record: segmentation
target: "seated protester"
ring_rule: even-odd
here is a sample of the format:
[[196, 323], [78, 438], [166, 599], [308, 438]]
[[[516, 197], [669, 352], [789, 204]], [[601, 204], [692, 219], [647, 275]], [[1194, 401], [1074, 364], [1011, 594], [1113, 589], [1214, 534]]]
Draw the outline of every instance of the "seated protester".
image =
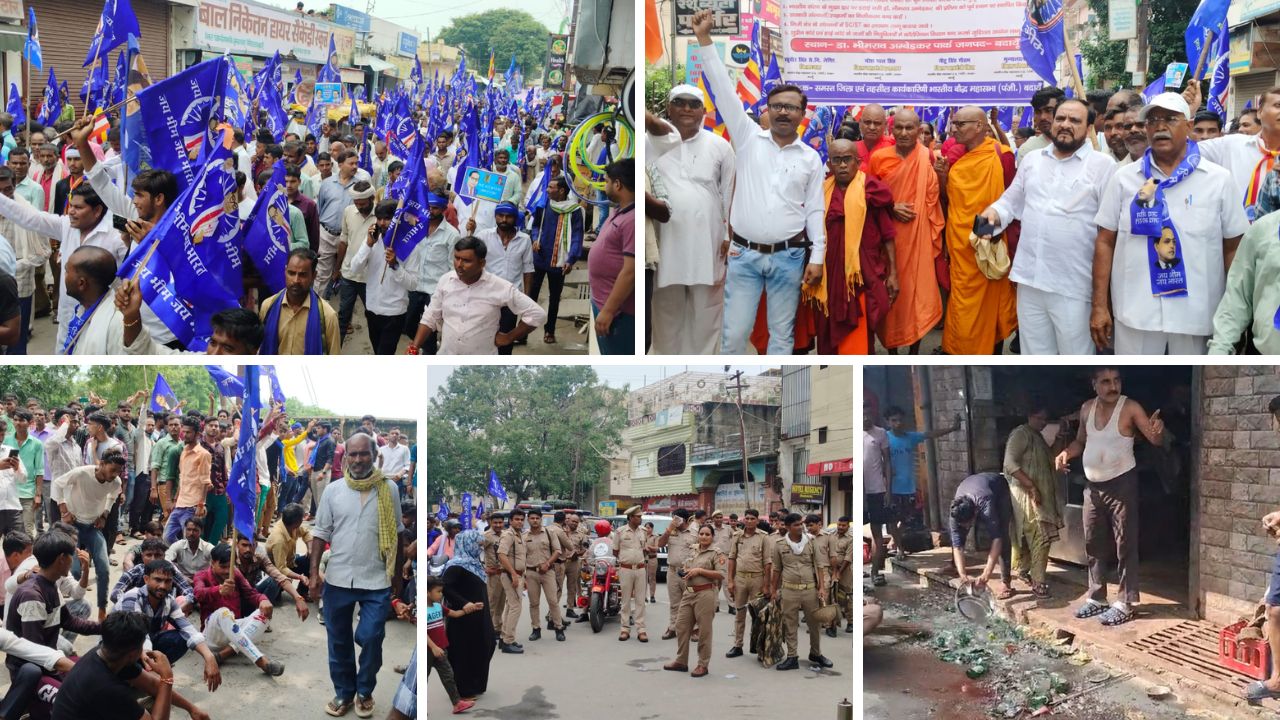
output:
[[[255, 543], [237, 532], [236, 537], [236, 568], [256, 590], [264, 595], [273, 605], [277, 603], [282, 592], [293, 598], [299, 618], [304, 622], [310, 613], [306, 601], [294, 588], [295, 583], [283, 574], [274, 564], [267, 553], [265, 545]], [[246, 616], [252, 614], [252, 609], [243, 605], [237, 615]]]
[[158, 520], [153, 519], [146, 524], [143, 530], [143, 540], [132, 546], [126, 553], [122, 563], [122, 569], [126, 572], [136, 565], [142, 564], [145, 562], [142, 556], [142, 544], [146, 539], [153, 538], [161, 538], [163, 531], [163, 527]]
[[165, 559], [171, 562], [182, 572], [192, 578], [201, 571], [208, 567], [210, 562], [210, 553], [214, 546], [201, 538], [204, 528], [203, 518], [191, 517], [185, 521], [183, 531], [183, 538], [176, 541], [169, 547], [165, 555]]
[[[263, 338], [263, 326], [256, 313], [243, 308], [233, 307], [215, 313], [211, 319], [212, 334], [204, 355], [256, 355]], [[159, 355], [202, 354], [196, 352], [173, 349], [157, 342], [141, 326], [142, 296], [135, 279], [119, 283], [115, 292], [114, 302], [121, 315], [124, 328], [122, 340], [127, 355]]]
[[[52, 531], [44, 534], [34, 544], [33, 552], [41, 569], [15, 591], [10, 602], [11, 610], [6, 616], [5, 627], [17, 636], [50, 649], [57, 648], [59, 632], [63, 626], [80, 634], [100, 634], [100, 623], [73, 616], [64, 604], [56, 583], [69, 573], [76, 553], [75, 540], [64, 532]], [[21, 718], [34, 698], [39, 683], [44, 674], [44, 667], [10, 654], [4, 661], [9, 670], [11, 687], [0, 707], [0, 716], [7, 718]]]
[[211, 693], [221, 684], [219, 665], [204, 637], [187, 619], [172, 595], [174, 568], [167, 560], [151, 560], [144, 566], [146, 586], [132, 589], [123, 594], [113, 613], [139, 613], [148, 619], [148, 635], [147, 644], [164, 655], [172, 663], [185, 655], [188, 649], [194, 650], [204, 658], [204, 679]]
[[295, 553], [298, 540], [302, 540], [305, 547], [309, 547], [311, 540], [311, 530], [303, 526], [305, 510], [299, 503], [290, 503], [282, 509], [279, 520], [274, 523], [266, 540], [266, 551], [275, 566], [283, 575], [296, 583], [298, 591], [303, 597], [308, 597], [308, 579], [310, 571], [310, 559], [308, 555]]
[[[270, 600], [254, 589], [240, 572], [231, 564], [231, 547], [220, 543], [211, 553], [211, 564], [195, 576], [196, 595], [200, 608], [205, 635], [221, 661], [225, 661], [237, 653], [243, 654], [267, 675], [278, 676], [284, 672], [283, 663], [268, 660], [255, 644], [265, 632], [272, 616], [273, 606]], [[257, 607], [248, 617], [236, 617], [246, 605]]]
[[[145, 566], [156, 560], [164, 560], [168, 549], [159, 537], [149, 537], [141, 545], [141, 555], [140, 562], [134, 565], [123, 573], [110, 592], [109, 599], [118, 606], [124, 594], [134, 589], [146, 587]], [[175, 568], [172, 574], [172, 584], [174, 588], [174, 599], [179, 608], [188, 613], [194, 610], [195, 599], [194, 588], [189, 579], [179, 570]]]
[[[88, 552], [81, 549], [76, 551], [81, 563], [81, 574], [78, 580], [70, 575], [56, 580], [60, 593], [65, 598], [69, 598], [68, 607], [73, 615], [82, 618], [88, 618], [91, 608], [84, 599], [88, 586], [90, 575], [88, 569]], [[4, 583], [4, 616], [7, 618], [12, 597], [18, 588], [39, 571], [39, 563], [34, 554], [29, 554], [13, 570], [11, 575]], [[49, 531], [58, 530], [73, 538], [77, 538], [75, 528], [65, 523], [58, 522], [52, 524]]]
[[[32, 539], [26, 532], [15, 530], [4, 535], [2, 544], [4, 555], [3, 560], [0, 564], [0, 577], [7, 581], [21, 564], [32, 555]], [[3, 605], [7, 596], [2, 584], [0, 584], [0, 605]], [[0, 613], [0, 618], [4, 617]]]
[[[100, 720], [169, 720], [172, 706], [184, 709], [193, 719], [206, 720], [210, 716], [173, 689], [173, 672], [169, 662], [163, 654], [155, 651], [145, 651], [144, 646], [148, 633], [148, 618], [138, 613], [111, 613], [102, 623], [102, 642], [74, 664], [60, 688], [52, 712], [52, 720], [80, 720], [91, 717]], [[153, 698], [149, 711], [138, 702], [136, 690]]]

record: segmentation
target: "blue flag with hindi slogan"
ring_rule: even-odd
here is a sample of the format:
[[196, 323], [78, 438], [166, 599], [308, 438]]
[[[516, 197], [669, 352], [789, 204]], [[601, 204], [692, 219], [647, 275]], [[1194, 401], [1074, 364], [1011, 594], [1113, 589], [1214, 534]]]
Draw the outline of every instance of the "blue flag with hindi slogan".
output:
[[1056, 85], [1055, 69], [1059, 57], [1065, 52], [1064, 19], [1065, 12], [1063, 0], [1028, 0], [1019, 42], [1022, 55], [1032, 70], [1049, 85]]
[[206, 348], [212, 333], [211, 316], [219, 310], [237, 305], [233, 303], [212, 309], [195, 307], [191, 302], [181, 297], [176, 289], [172, 273], [163, 255], [154, 251], [157, 241], [154, 233], [149, 233], [135, 248], [121, 265], [117, 277], [125, 279], [136, 278], [144, 302], [188, 351], [203, 352]]
[[125, 49], [118, 54], [115, 70], [111, 83], [108, 100], [109, 104], [117, 104], [123, 102], [126, 97], [128, 82], [129, 60], [129, 50]]
[[[477, 111], [474, 104], [463, 112], [460, 132], [465, 150], [465, 157], [459, 164], [455, 177], [455, 183], [461, 183], [471, 169], [488, 169], [482, 164], [479, 137], [480, 131]], [[475, 200], [458, 194], [466, 205], [470, 205]], [[460, 184], [454, 186], [461, 188]]]
[[217, 57], [200, 63], [182, 72], [151, 85], [136, 93], [136, 97], [153, 168], [166, 170], [176, 175], [180, 191], [195, 181], [198, 170], [191, 158], [191, 154], [198, 150], [209, 134], [209, 119], [214, 116], [221, 91], [225, 86], [227, 58]]
[[400, 206], [393, 217], [390, 227], [384, 237], [385, 244], [394, 250], [397, 258], [404, 263], [416, 247], [429, 233], [428, 186], [424, 162], [420, 155], [412, 155], [405, 160], [413, 166], [408, 173], [409, 177], [407, 191]]
[[158, 412], [171, 412], [176, 409], [178, 402], [171, 388], [165, 379], [162, 374], [157, 373], [156, 377], [150, 397], [150, 409], [153, 413]]
[[43, 69], [42, 54], [42, 49], [39, 40], [38, 29], [34, 12], [34, 7], [29, 7], [28, 35], [24, 43], [23, 56], [34, 69]]
[[472, 529], [472, 498], [470, 493], [463, 492], [461, 496], [461, 508], [459, 516], [459, 521], [463, 530], [467, 530]]
[[271, 178], [259, 193], [249, 220], [242, 225], [242, 243], [246, 253], [260, 273], [272, 295], [285, 289], [285, 268], [290, 250], [289, 204], [285, 186], [286, 167], [283, 160], [279, 160], [273, 165]]
[[136, 16], [131, 6], [130, 0], [105, 0], [99, 23], [83, 65], [87, 67], [96, 60], [105, 62], [110, 51], [126, 42], [129, 37], [141, 38], [141, 34]]
[[238, 397], [243, 395], [244, 388], [242, 380], [236, 375], [231, 373], [219, 366], [215, 365], [205, 365], [206, 369], [217, 387], [221, 396], [226, 397]]
[[279, 142], [283, 139], [288, 123], [288, 117], [283, 106], [283, 101], [275, 82], [264, 82], [258, 98], [259, 108], [265, 112], [266, 121], [265, 126], [271, 133], [275, 142]]
[[449, 512], [449, 508], [443, 498], [439, 501], [438, 509], [436, 516], [441, 522], [448, 518]]
[[13, 116], [15, 128], [26, 124], [26, 111], [16, 83], [10, 83], [9, 99], [6, 111]]
[[1208, 109], [1218, 114], [1225, 124], [1228, 113], [1226, 105], [1230, 81], [1230, 33], [1223, 33], [1215, 41], [1215, 58], [1212, 63], [1212, 73], [1207, 102]]
[[258, 437], [260, 418], [259, 382], [260, 368], [255, 365], [246, 365], [243, 386], [241, 426], [233, 461], [228, 477], [227, 492], [234, 514], [235, 527], [244, 537], [253, 538], [256, 531], [256, 503], [259, 490], [256, 446]]
[[281, 386], [275, 365], [264, 366], [268, 377], [272, 395], [273, 402], [284, 405], [286, 398]]
[[489, 470], [488, 485], [488, 493], [502, 502], [506, 502], [508, 498], [507, 494], [498, 477], [495, 470]]
[[[1201, 0], [1188, 23], [1184, 36], [1186, 56], [1189, 69], [1188, 79], [1201, 80], [1206, 70], [1212, 74], [1215, 67], [1215, 50], [1223, 36], [1228, 34], [1226, 27], [1228, 10], [1230, 5], [1230, 0]], [[1201, 56], [1209, 53], [1205, 58], [1200, 77], [1191, 78], [1200, 62]]]
[[50, 125], [61, 114], [62, 103], [53, 67], [51, 66], [49, 71], [48, 80], [43, 93], [40, 109], [36, 120], [43, 125]]

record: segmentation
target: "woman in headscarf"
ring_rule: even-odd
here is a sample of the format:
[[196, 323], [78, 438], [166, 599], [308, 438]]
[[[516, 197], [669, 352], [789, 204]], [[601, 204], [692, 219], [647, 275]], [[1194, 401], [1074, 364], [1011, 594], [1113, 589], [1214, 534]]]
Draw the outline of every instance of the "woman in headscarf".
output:
[[484, 610], [458, 618], [450, 618], [447, 624], [448, 646], [448, 659], [454, 670], [458, 692], [464, 699], [472, 700], [486, 691], [489, 674], [489, 666], [495, 647], [495, 642], [491, 610], [488, 606], [486, 575], [481, 559], [481, 533], [476, 530], [467, 530], [456, 536], [454, 557], [445, 565], [443, 576], [445, 583], [445, 601], [448, 607], [461, 608], [471, 602], [481, 603]]

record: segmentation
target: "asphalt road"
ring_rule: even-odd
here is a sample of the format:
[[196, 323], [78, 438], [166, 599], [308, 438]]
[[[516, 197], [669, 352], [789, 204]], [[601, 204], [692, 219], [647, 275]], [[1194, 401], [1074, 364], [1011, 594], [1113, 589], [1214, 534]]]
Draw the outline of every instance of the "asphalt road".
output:
[[[781, 717], [833, 717], [835, 704], [853, 695], [852, 635], [841, 631], [835, 640], [822, 636], [822, 653], [834, 662], [832, 670], [814, 671], [804, 659], [810, 649], [803, 624], [799, 640], [800, 670], [783, 672], [761, 666], [751, 654], [730, 660], [723, 657], [733, 644], [733, 620], [721, 595], [721, 612], [715, 616], [710, 673], [701, 679], [661, 669], [675, 658], [676, 640], [660, 640], [670, 614], [665, 585], [658, 583], [657, 604], [647, 604], [646, 619], [649, 643], [638, 643], [634, 631], [629, 642], [618, 642], [620, 619], [609, 619], [600, 633], [593, 635], [589, 623], [570, 623], [563, 643], [556, 641], [543, 622], [543, 638], [535, 643], [527, 640], [531, 626], [526, 602], [515, 637], [525, 646], [524, 655], [493, 654], [488, 689], [467, 716], [519, 720], [576, 719], [601, 716], [629, 720], [693, 717], [775, 720]], [[429, 718], [450, 715], [450, 702], [435, 676], [423, 679]], [[690, 643], [690, 667], [696, 665], [697, 647]]]

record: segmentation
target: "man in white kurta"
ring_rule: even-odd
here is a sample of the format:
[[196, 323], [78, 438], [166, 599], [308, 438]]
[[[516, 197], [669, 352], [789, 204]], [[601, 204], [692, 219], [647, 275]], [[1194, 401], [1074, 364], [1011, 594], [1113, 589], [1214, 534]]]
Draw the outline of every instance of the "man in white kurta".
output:
[[669, 94], [669, 122], [650, 116], [646, 120], [649, 161], [667, 186], [670, 220], [657, 228], [660, 262], [657, 267], [653, 292], [652, 345], [654, 354], [718, 354], [723, 313], [725, 264], [721, 246], [728, 240], [727, 220], [733, 192], [735, 156], [729, 141], [702, 129], [704, 110], [701, 92], [693, 85], [678, 85]]

